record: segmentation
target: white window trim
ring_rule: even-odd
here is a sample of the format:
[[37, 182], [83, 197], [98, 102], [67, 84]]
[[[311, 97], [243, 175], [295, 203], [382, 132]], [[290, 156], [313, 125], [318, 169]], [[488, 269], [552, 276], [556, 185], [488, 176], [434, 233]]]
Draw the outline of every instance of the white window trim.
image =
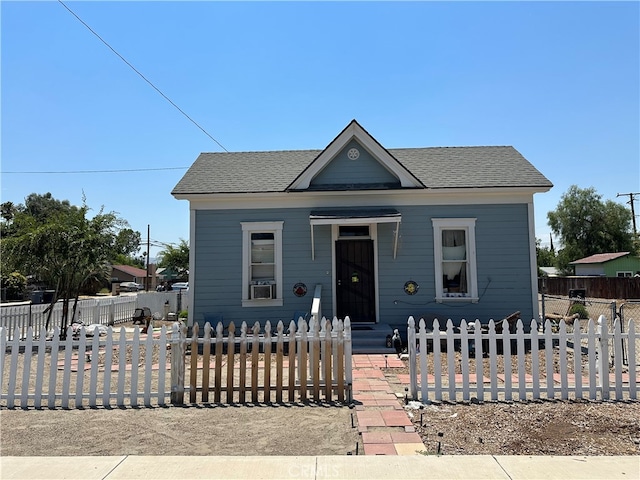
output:
[[[434, 241], [434, 267], [436, 295], [435, 299], [437, 303], [450, 302], [460, 302], [475, 303], [479, 302], [478, 293], [476, 255], [476, 247], [475, 230], [476, 218], [432, 218]], [[469, 268], [468, 282], [469, 296], [465, 297], [443, 297], [442, 246], [442, 230], [452, 230], [450, 229], [465, 230], [466, 232], [468, 246], [467, 251], [467, 260]]]
[[626, 278], [633, 277], [633, 272], [631, 271], [616, 271], [616, 277], [621, 278]]
[[[272, 222], [241, 222], [243, 235], [242, 244], [242, 307], [264, 307], [283, 306], [283, 270], [282, 239], [283, 221], [274, 221]], [[250, 283], [249, 274], [251, 259], [251, 232], [266, 232], [273, 233], [275, 242], [274, 249], [276, 295], [276, 299], [249, 299], [249, 285]]]

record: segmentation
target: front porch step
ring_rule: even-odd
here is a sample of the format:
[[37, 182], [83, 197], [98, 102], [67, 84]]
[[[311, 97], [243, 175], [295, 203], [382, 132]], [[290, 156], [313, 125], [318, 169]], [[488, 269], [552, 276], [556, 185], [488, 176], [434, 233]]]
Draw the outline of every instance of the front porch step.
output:
[[388, 325], [370, 325], [367, 329], [354, 328], [351, 333], [352, 339], [352, 352], [355, 353], [388, 354], [395, 354], [395, 349], [386, 347], [386, 339], [387, 335], [391, 335], [392, 331]]
[[370, 346], [352, 346], [352, 354], [385, 354], [390, 356], [396, 356], [395, 350], [391, 348], [380, 347]]

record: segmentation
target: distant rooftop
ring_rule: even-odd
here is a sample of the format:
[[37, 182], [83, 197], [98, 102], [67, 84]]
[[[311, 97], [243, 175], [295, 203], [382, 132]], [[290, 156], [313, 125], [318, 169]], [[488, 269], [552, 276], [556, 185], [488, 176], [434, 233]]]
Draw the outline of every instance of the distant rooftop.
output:
[[630, 254], [630, 252], [619, 252], [615, 253], [609, 253], [595, 254], [569, 263], [572, 265], [581, 264], [596, 264], [605, 263], [612, 260], [626, 256]]

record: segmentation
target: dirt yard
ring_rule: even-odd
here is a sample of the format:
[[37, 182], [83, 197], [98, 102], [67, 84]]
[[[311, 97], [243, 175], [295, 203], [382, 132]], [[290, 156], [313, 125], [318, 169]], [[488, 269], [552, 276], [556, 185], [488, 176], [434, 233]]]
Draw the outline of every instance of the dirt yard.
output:
[[474, 403], [429, 405], [421, 409], [409, 410], [417, 432], [421, 435], [427, 454], [437, 453], [439, 441], [442, 455], [472, 455], [481, 454], [504, 455], [640, 455], [640, 402], [541, 401], [533, 402], [502, 402], [479, 404]]
[[[344, 455], [355, 450], [360, 438], [351, 421], [352, 410], [345, 406], [292, 404], [276, 406], [210, 406], [58, 410], [0, 410], [0, 456], [150, 455]], [[640, 402], [535, 401], [430, 405], [408, 411], [425, 445], [424, 454], [436, 454], [440, 443], [440, 453], [446, 455], [467, 454], [522, 455], [640, 455]]]
[[309, 405], [294, 404], [275, 406], [223, 406], [132, 408], [61, 410], [0, 410], [0, 455], [7, 456], [149, 455], [346, 455], [348, 451], [355, 451], [358, 438], [357, 429], [351, 427], [351, 408], [332, 405]]

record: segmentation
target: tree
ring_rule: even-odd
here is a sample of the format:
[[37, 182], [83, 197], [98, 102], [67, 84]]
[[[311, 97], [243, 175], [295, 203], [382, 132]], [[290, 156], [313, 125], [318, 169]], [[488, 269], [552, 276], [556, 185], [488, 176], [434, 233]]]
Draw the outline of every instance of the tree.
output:
[[6, 237], [20, 235], [20, 232], [32, 229], [39, 225], [46, 223], [49, 218], [61, 213], [69, 212], [77, 209], [77, 207], [71, 205], [68, 200], [61, 201], [54, 198], [51, 193], [41, 194], [33, 193], [25, 198], [25, 203], [17, 205], [10, 201], [5, 202], [0, 205], [0, 217], [2, 220], [2, 237]]
[[33, 193], [26, 197], [24, 206], [20, 209], [35, 219], [38, 223], [42, 223], [46, 222], [47, 218], [55, 215], [59, 213], [63, 213], [73, 211], [78, 209], [78, 207], [72, 206], [68, 200], [56, 200], [49, 192], [44, 195]]
[[115, 253], [120, 255], [131, 256], [140, 249], [141, 237], [140, 232], [135, 231], [130, 228], [124, 228], [118, 232], [115, 238], [114, 249]]
[[[105, 213], [102, 209], [91, 220], [87, 216], [90, 209], [84, 203], [82, 207], [69, 206], [68, 202], [60, 202], [48, 196], [44, 196], [44, 203], [39, 201], [43, 196], [31, 195], [27, 200], [36, 198], [35, 208], [19, 208], [12, 220], [13, 229], [10, 236], [1, 238], [0, 245], [3, 267], [32, 275], [56, 289], [49, 310], [48, 329], [53, 305], [61, 298], [63, 303], [61, 327], [63, 337], [70, 322], [75, 316], [79, 294], [83, 286], [90, 281], [109, 279], [109, 262], [117, 253], [131, 248], [131, 242], [124, 246], [118, 246], [118, 233], [127, 230], [128, 224], [113, 213]], [[71, 299], [75, 299], [72, 313], [69, 309]], [[136, 237], [129, 232], [124, 237]]]
[[569, 262], [595, 254], [602, 253], [626, 251], [634, 251], [633, 234], [631, 230], [631, 214], [624, 206], [610, 200], [602, 201], [602, 198], [593, 187], [582, 189], [573, 184], [563, 195], [555, 211], [547, 212], [548, 223], [555, 235], [560, 238], [561, 248], [558, 253], [557, 260], [557, 266], [562, 273], [571, 273]]
[[158, 254], [159, 259], [158, 264], [159, 267], [170, 268], [176, 271], [178, 277], [184, 279], [188, 278], [189, 262], [189, 246], [186, 240], [180, 239], [179, 246], [167, 245], [165, 249]]
[[11, 222], [16, 212], [16, 206], [11, 201], [7, 201], [0, 205], [0, 215], [2, 219], [6, 222]]
[[112, 264], [123, 265], [129, 265], [141, 268], [145, 268], [145, 260], [144, 256], [140, 256], [136, 257], [134, 254], [140, 250], [141, 237], [140, 233], [129, 228], [125, 228], [119, 231], [115, 239], [114, 248], [114, 254], [110, 260]]
[[541, 247], [541, 239], [536, 239], [536, 252], [537, 264], [538, 268], [543, 267], [553, 267], [556, 263], [556, 255], [554, 251], [549, 247]]

